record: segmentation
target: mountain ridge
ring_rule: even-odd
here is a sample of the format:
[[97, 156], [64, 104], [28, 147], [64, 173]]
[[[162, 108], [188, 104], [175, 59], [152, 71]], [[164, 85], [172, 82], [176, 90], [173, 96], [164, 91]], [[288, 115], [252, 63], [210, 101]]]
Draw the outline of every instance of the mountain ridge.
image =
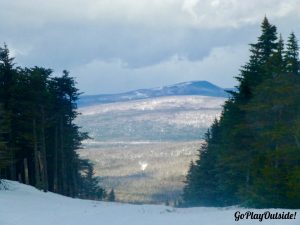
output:
[[228, 93], [225, 91], [229, 89], [224, 89], [213, 84], [207, 81], [191, 81], [187, 82], [183, 82], [156, 88], [140, 89], [135, 90], [122, 93], [114, 94], [85, 95], [80, 97], [78, 101], [78, 106], [81, 107], [90, 106], [98, 104], [112, 103], [117, 102], [124, 102], [133, 100], [146, 99], [150, 98], [167, 96], [196, 95], [216, 97], [228, 97]]

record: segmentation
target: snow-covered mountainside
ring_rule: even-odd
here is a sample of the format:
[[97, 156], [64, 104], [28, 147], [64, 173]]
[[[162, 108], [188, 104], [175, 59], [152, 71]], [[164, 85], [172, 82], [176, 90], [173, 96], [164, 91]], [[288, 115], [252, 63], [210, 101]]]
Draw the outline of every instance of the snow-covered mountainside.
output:
[[218, 117], [221, 111], [221, 107], [226, 98], [203, 96], [169, 96], [167, 97], [161, 97], [125, 102], [121, 102], [97, 105], [79, 108], [80, 115], [77, 120], [77, 124], [90, 134], [94, 141], [142, 141], [146, 140], [157, 141], [184, 141], [197, 140], [201, 139], [204, 133], [216, 117]]
[[[127, 204], [102, 202], [74, 199], [51, 193], [46, 193], [39, 191], [32, 187], [15, 182], [5, 181], [8, 190], [0, 190], [0, 224], [3, 225], [167, 225], [194, 225], [198, 224], [209, 225], [231, 225], [236, 224], [242, 225], [246, 224], [259, 225], [271, 224], [282, 225], [300, 225], [299, 210], [286, 210], [278, 209], [264, 210], [266, 209], [257, 210], [237, 208], [195, 208], [177, 209], [170, 207], [155, 205], [133, 205]], [[241, 217], [241, 213], [246, 213], [247, 211], [259, 214], [269, 211], [272, 213], [285, 213], [296, 214], [296, 219], [287, 219], [267, 220], [263, 219], [261, 223], [258, 219], [246, 219], [235, 221], [235, 215]]]
[[193, 81], [191, 82], [185, 82], [167, 86], [158, 88], [146, 89], [141, 89], [123, 93], [117, 94], [105, 94], [97, 95], [83, 96], [79, 99], [78, 103], [79, 107], [88, 106], [106, 103], [119, 102], [142, 99], [146, 99], [156, 97], [170, 96], [191, 95], [211, 96], [216, 97], [227, 97], [228, 93], [223, 89], [213, 84], [206, 81]]

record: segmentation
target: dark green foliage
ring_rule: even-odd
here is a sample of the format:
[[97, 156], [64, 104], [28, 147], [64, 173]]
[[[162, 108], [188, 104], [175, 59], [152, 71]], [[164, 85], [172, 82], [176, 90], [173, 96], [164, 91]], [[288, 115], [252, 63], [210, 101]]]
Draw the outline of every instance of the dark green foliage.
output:
[[299, 74], [299, 59], [298, 61], [299, 53], [299, 48], [296, 37], [294, 33], [291, 33], [288, 39], [287, 44], [287, 50], [286, 50], [284, 59], [286, 64], [286, 71], [290, 73]]
[[215, 121], [207, 133], [205, 139], [205, 143], [200, 150], [199, 159], [191, 165], [186, 181], [183, 198], [186, 206], [202, 205], [211, 206], [226, 206], [238, 204], [251, 207], [300, 208], [299, 184], [300, 176], [299, 170], [300, 166], [300, 143], [299, 138], [300, 122], [300, 85], [299, 62], [298, 54], [299, 50], [296, 38], [293, 32], [289, 37], [285, 51], [282, 37], [277, 38], [276, 27], [270, 24], [266, 17], [262, 24], [262, 33], [256, 44], [251, 44], [251, 53], [249, 62], [241, 68], [241, 72], [237, 79], [239, 83], [235, 92], [231, 92], [231, 97], [225, 104], [219, 121]]
[[[7, 148], [6, 144], [3, 138], [1, 138], [0, 141], [0, 170], [6, 167], [8, 163]], [[0, 133], [1, 137], [5, 132], [3, 128], [4, 117], [4, 113], [2, 105], [0, 105]]]
[[105, 192], [98, 185], [94, 176], [92, 164], [85, 160], [83, 164], [75, 150], [81, 148], [81, 141], [88, 138], [88, 135], [79, 131], [79, 127], [73, 122], [78, 114], [76, 110], [77, 106], [76, 103], [79, 93], [74, 80], [67, 71], [63, 71], [62, 77], [52, 77], [52, 70], [39, 67], [29, 68], [15, 68], [13, 61], [15, 59], [9, 57], [9, 51], [5, 44], [4, 48], [0, 48], [0, 178], [15, 180], [30, 184], [45, 191], [51, 191], [73, 197], [81, 197], [93, 199], [103, 199]]
[[82, 183], [81, 194], [80, 192], [81, 197], [88, 199], [96, 200], [100, 200], [105, 198], [106, 196], [106, 191], [102, 188], [99, 185], [98, 179], [95, 177], [94, 176], [94, 172], [93, 165], [87, 160], [80, 160], [81, 166], [83, 169]]
[[114, 202], [115, 200], [115, 196], [114, 189], [111, 189], [110, 193], [108, 195], [107, 200], [111, 202]]

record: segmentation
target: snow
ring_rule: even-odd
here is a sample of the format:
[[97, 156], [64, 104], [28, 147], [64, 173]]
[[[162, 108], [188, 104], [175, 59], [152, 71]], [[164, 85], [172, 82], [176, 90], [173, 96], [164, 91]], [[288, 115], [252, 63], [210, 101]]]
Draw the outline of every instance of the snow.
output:
[[102, 104], [91, 106], [83, 107], [79, 108], [79, 112], [84, 116], [89, 115], [94, 115], [101, 114], [114, 111], [123, 111], [130, 110], [143, 111], [148, 110], [152, 111], [155, 110], [172, 109], [176, 108], [180, 109], [181, 108], [197, 110], [206, 109], [221, 109], [221, 107], [224, 103], [226, 99], [221, 97], [197, 96], [169, 96], [167, 97], [160, 97], [148, 99], [139, 100], [135, 100], [130, 102], [123, 102]]
[[148, 163], [146, 162], [139, 162], [140, 168], [142, 171], [146, 171], [144, 170], [148, 167]]
[[[154, 205], [135, 205], [116, 203], [101, 202], [85, 200], [74, 199], [58, 195], [50, 192], [46, 193], [39, 191], [32, 187], [12, 181], [5, 181], [8, 190], [0, 190], [0, 225], [191, 225], [232, 225], [255, 224], [300, 225], [300, 210], [286, 210], [276, 209], [268, 210], [264, 209], [260, 210], [245, 209], [232, 207], [233, 208], [205, 208], [205, 207], [181, 209], [175, 209], [171, 207]], [[297, 213], [298, 218], [287, 220], [264, 220], [260, 223], [259, 220], [245, 220], [235, 221], [234, 215], [237, 211], [243, 212], [252, 211], [256, 213], [262, 213], [266, 211], [276, 212], [280, 213], [284, 212]]]

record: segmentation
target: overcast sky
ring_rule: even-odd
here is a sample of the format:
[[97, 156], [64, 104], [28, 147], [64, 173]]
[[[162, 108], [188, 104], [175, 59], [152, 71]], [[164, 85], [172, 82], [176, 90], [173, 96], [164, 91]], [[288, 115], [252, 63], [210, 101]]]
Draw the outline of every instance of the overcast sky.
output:
[[247, 62], [248, 52], [248, 44], [255, 41], [260, 32], [260, 23], [266, 13], [271, 23], [276, 25], [285, 38], [293, 30], [300, 39], [300, 0], [159, 0], [53, 0], [49, 1], [41, 0], [0, 0], [0, 41], [7, 43], [18, 65], [31, 67], [35, 65], [53, 68], [58, 75], [64, 69], [70, 70], [72, 76], [76, 77], [79, 89], [87, 94], [114, 93], [141, 88], [156, 87], [179, 82], [195, 80], [206, 80], [222, 87], [233, 87], [235, 83], [234, 76], [238, 75], [240, 66]]

